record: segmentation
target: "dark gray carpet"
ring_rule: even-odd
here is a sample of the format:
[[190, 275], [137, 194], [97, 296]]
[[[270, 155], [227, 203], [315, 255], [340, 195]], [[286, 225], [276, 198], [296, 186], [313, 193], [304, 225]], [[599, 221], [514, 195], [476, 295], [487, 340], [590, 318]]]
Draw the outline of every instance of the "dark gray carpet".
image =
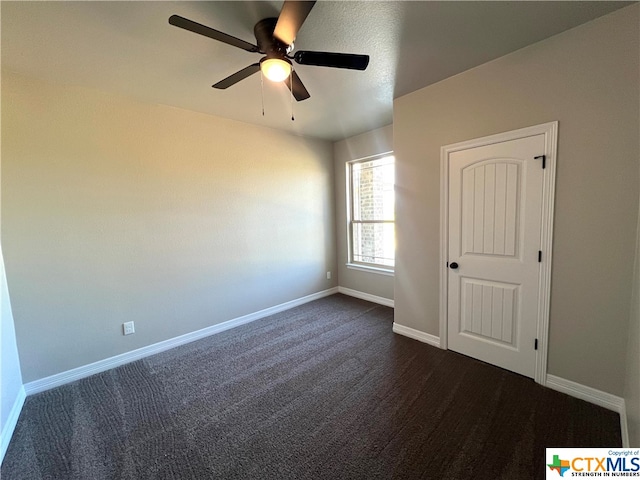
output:
[[217, 335], [28, 398], [1, 469], [2, 479], [381, 479], [521, 479], [544, 478], [544, 446], [621, 446], [619, 419], [615, 413], [536, 385], [533, 381], [452, 352], [444, 351], [392, 333], [393, 310], [341, 295], [334, 295]]

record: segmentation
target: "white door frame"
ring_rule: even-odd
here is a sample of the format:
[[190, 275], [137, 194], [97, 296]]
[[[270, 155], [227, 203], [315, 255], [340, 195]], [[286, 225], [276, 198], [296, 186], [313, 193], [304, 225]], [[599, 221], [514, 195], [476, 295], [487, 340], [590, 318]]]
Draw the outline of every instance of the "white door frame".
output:
[[539, 281], [539, 305], [537, 323], [538, 348], [536, 353], [534, 381], [544, 386], [546, 381], [551, 276], [553, 221], [557, 148], [558, 123], [557, 121], [448, 145], [441, 147], [440, 202], [441, 207], [440, 222], [440, 348], [447, 349], [448, 309], [448, 278], [449, 270], [447, 266], [448, 257], [449, 179], [449, 156], [453, 152], [536, 135], [544, 134], [545, 142], [544, 152], [538, 154], [545, 155], [545, 166], [543, 178], [542, 223], [540, 248], [542, 252], [541, 273]]

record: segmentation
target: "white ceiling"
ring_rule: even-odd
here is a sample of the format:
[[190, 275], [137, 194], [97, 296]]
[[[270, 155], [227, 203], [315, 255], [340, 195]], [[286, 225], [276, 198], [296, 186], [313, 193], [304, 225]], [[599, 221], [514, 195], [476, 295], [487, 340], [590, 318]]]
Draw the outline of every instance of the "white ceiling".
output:
[[312, 98], [294, 104], [295, 121], [291, 121], [291, 100], [285, 85], [264, 82], [265, 116], [261, 110], [261, 79], [258, 73], [225, 90], [214, 90], [210, 85], [258, 60], [260, 56], [169, 25], [168, 16], [177, 14], [255, 44], [253, 25], [262, 18], [278, 15], [282, 2], [130, 2], [1, 2], [2, 69], [53, 82], [106, 90], [148, 102], [159, 103], [334, 141], [392, 123], [392, 99], [416, 90], [630, 4], [610, 1], [416, 2], [387, 1], [383, 2], [319, 1], [311, 11], [296, 40], [296, 49], [368, 54], [372, 58], [365, 72], [308, 66], [296, 67]]

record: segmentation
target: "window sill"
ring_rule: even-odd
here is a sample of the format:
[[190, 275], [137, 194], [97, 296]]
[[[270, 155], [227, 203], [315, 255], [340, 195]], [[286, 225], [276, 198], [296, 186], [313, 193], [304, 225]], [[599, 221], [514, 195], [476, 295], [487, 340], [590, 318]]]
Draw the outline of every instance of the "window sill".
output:
[[347, 263], [346, 265], [348, 269], [356, 270], [388, 276], [394, 276], [394, 270], [386, 268], [370, 266], [350, 263]]

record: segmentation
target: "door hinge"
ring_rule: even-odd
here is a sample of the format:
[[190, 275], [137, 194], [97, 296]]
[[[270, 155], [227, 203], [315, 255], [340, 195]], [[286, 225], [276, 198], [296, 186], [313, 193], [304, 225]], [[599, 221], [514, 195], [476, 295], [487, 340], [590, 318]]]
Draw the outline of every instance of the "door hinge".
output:
[[538, 262], [541, 263], [542, 261], [542, 251], [538, 251]]
[[538, 348], [538, 340], [536, 337], [534, 344], [534, 349], [537, 350]]
[[546, 155], [542, 155], [538, 156], [535, 156], [534, 159], [542, 159], [542, 169], [545, 169], [546, 167]]

